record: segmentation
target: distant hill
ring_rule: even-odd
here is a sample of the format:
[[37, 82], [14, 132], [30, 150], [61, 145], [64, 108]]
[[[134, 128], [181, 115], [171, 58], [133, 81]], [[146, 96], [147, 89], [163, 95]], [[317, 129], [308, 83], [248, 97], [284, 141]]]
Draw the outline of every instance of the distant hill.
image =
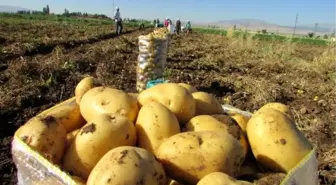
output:
[[21, 10], [30, 11], [32, 10], [29, 9], [16, 6], [10, 6], [4, 5], [0, 5], [0, 12], [13, 13], [14, 13]]
[[[223, 20], [209, 23], [209, 24], [219, 26], [223, 28], [226, 28], [233, 27], [235, 24], [237, 29], [243, 29], [247, 28], [249, 30], [254, 31], [258, 31], [263, 29], [267, 29], [268, 32], [277, 32], [286, 34], [290, 34], [293, 33], [294, 27], [295, 26], [286, 26], [270, 23], [262, 20], [254, 19], [238, 19], [234, 20]], [[318, 24], [317, 30], [317, 34], [324, 34], [331, 33], [336, 26], [335, 24]], [[310, 24], [312, 25], [297, 25], [296, 34], [300, 34], [305, 35], [310, 32], [314, 32], [315, 28], [315, 24]]]

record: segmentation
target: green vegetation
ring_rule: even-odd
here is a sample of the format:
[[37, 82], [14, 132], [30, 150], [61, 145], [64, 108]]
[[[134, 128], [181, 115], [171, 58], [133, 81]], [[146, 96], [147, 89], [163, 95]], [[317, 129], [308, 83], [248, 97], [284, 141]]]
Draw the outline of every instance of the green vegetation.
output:
[[[264, 29], [262, 33], [256, 33], [256, 34], [245, 31], [235, 30], [233, 33], [233, 37], [238, 38], [236, 37], [241, 37], [245, 39], [249, 36], [252, 36], [252, 39], [254, 39], [266, 41], [277, 41], [286, 42], [290, 41], [296, 43], [302, 44], [321, 45], [327, 45], [330, 43], [326, 40], [325, 40], [317, 38], [294, 37], [290, 37], [281, 35], [273, 34], [268, 34], [266, 30], [265, 31]], [[194, 28], [195, 31], [201, 33], [216, 34], [226, 36], [228, 35], [228, 30], [217, 29], [199, 28]]]

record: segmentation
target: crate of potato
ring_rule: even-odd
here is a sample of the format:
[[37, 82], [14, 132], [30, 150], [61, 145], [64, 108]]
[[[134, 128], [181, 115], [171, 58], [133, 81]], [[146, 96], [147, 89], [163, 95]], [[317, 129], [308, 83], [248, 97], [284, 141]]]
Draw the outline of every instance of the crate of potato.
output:
[[232, 107], [220, 104], [213, 95], [199, 91], [190, 85], [182, 83], [165, 83], [156, 85], [137, 94], [124, 92], [113, 88], [94, 85], [95, 78], [87, 77], [80, 81], [75, 90], [75, 96], [37, 115], [22, 126], [16, 131], [12, 145], [13, 159], [17, 167], [19, 185], [68, 185], [72, 184], [105, 185], [220, 185], [228, 184], [235, 185], [269, 184], [300, 185], [317, 185], [317, 164], [315, 149], [297, 128], [291, 112], [287, 106], [279, 103], [268, 103], [252, 114]]

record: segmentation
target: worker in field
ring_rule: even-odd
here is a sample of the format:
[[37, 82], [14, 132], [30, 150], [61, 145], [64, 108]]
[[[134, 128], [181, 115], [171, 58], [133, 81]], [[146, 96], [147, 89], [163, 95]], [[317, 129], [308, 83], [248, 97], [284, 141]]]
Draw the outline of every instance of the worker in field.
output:
[[180, 34], [181, 30], [181, 22], [179, 18], [178, 18], [176, 22], [176, 33], [179, 34]]
[[164, 27], [168, 28], [169, 24], [169, 18], [166, 18], [164, 22]]
[[167, 27], [170, 33], [173, 34], [175, 33], [175, 28], [171, 20], [169, 20], [168, 23], [168, 27]]
[[122, 24], [122, 20], [120, 14], [119, 8], [117, 6], [116, 11], [114, 17], [116, 24], [116, 34], [119, 35], [122, 33], [123, 26]]
[[188, 34], [189, 33], [192, 31], [192, 30], [190, 21], [188, 19], [186, 26], [185, 24], [185, 28]]

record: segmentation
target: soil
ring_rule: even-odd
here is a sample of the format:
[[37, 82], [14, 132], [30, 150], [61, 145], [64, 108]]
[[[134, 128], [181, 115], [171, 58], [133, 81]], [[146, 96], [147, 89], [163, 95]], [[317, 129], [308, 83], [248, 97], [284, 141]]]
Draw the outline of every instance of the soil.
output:
[[[336, 184], [335, 173], [336, 166], [335, 159], [335, 132], [334, 134], [336, 104], [335, 97], [336, 92], [333, 79], [328, 79], [328, 72], [321, 74], [324, 69], [312, 70], [302, 67], [297, 69], [295, 64], [284, 64], [283, 55], [272, 58], [259, 50], [249, 48], [239, 49], [237, 43], [221, 36], [204, 35], [196, 33], [173, 37], [171, 48], [168, 55], [166, 75], [170, 81], [188, 83], [194, 86], [199, 90], [214, 94], [223, 103], [228, 103], [238, 108], [252, 112], [268, 102], [275, 101], [289, 105], [294, 114], [298, 126], [309, 140], [317, 147], [319, 166], [319, 172], [320, 184]], [[16, 129], [38, 113], [56, 104], [73, 96], [76, 84], [86, 75], [91, 75], [97, 78], [103, 84], [129, 92], [136, 92], [136, 62], [138, 53], [137, 42], [137, 36], [152, 31], [147, 29], [141, 31], [137, 31], [113, 38], [108, 38], [90, 43], [81, 44], [75, 47], [54, 46], [49, 52], [43, 53], [37, 52], [31, 55], [2, 59], [0, 63], [1, 68], [0, 77], [0, 118], [1, 122], [0, 133], [0, 164], [1, 184], [16, 184], [16, 169], [11, 157], [11, 143], [12, 137]], [[312, 48], [308, 46], [297, 47], [290, 55], [291, 59], [304, 60], [309, 62], [313, 60], [310, 53], [314, 51], [316, 56], [322, 53], [322, 48]], [[303, 89], [304, 93], [298, 94], [297, 89]], [[314, 100], [314, 96], [318, 96], [318, 100]], [[264, 42], [257, 46], [262, 47]]]

